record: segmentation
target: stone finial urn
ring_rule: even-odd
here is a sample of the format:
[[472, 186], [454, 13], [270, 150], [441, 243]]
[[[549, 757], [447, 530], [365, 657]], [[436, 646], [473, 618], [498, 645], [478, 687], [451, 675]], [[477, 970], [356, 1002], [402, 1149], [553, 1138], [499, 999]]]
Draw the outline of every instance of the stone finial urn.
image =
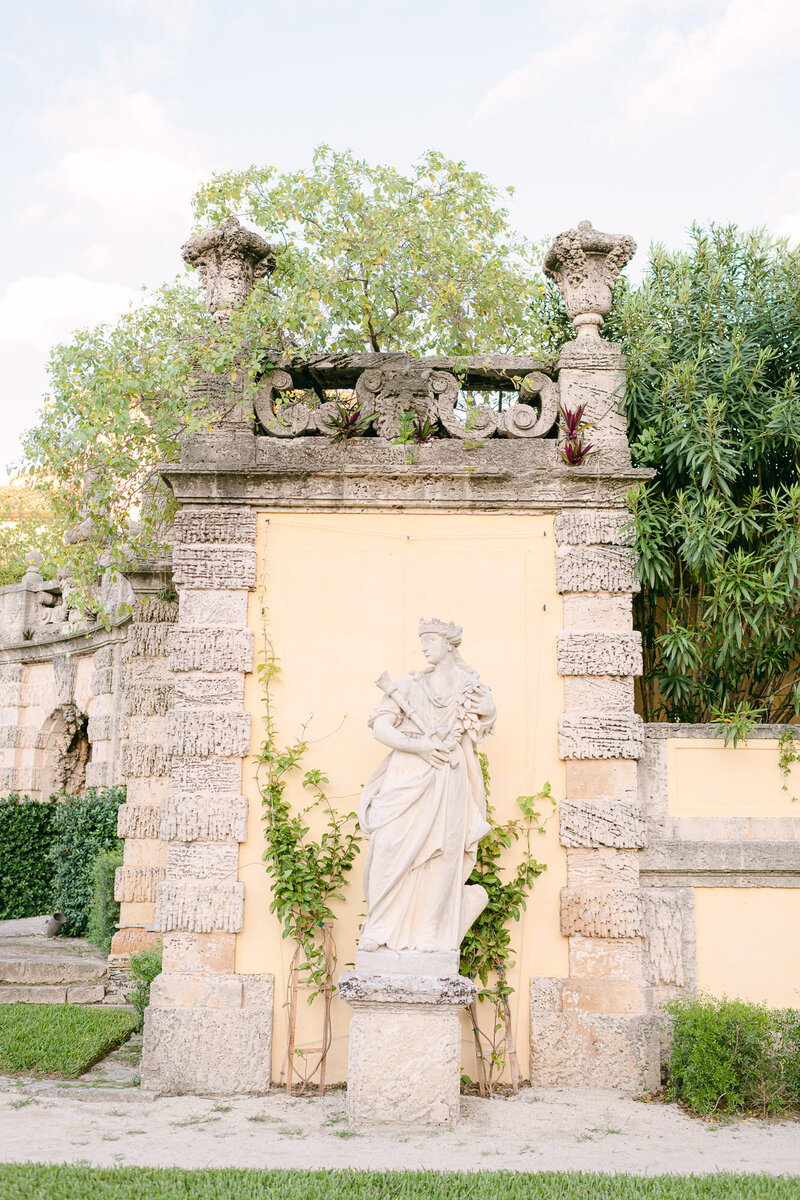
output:
[[222, 225], [211, 228], [191, 238], [182, 248], [182, 257], [188, 265], [198, 270], [206, 291], [207, 305], [215, 320], [224, 320], [234, 305], [243, 301], [251, 294], [256, 280], [271, 273], [275, 266], [274, 248], [259, 235], [241, 225], [232, 215]]
[[610, 311], [613, 289], [620, 271], [635, 253], [636, 243], [630, 235], [607, 234], [594, 229], [589, 221], [581, 221], [577, 228], [560, 233], [554, 240], [547, 253], [544, 262], [545, 273], [556, 281], [579, 340], [598, 337], [606, 314]]

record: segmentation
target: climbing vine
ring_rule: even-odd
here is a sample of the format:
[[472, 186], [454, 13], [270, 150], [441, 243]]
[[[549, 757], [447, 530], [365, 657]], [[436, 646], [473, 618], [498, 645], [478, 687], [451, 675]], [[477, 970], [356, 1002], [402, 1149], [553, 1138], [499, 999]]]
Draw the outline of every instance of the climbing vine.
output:
[[[784, 779], [782, 790], [789, 791], [788, 786], [792, 764], [800, 761], [800, 741], [794, 728], [786, 728], [781, 734], [779, 741], [779, 768]], [[792, 800], [796, 802], [799, 798], [793, 795]]]
[[[461, 949], [461, 974], [480, 983], [477, 1000], [470, 1008], [478, 1069], [478, 1084], [481, 1095], [491, 1096], [499, 1075], [509, 1065], [514, 1092], [518, 1091], [519, 1073], [512, 1029], [509, 999], [514, 990], [508, 980], [508, 973], [515, 965], [511, 943], [510, 921], [519, 922], [535, 879], [547, 868], [536, 860], [531, 847], [531, 836], [535, 831], [543, 835], [556, 803], [548, 783], [536, 794], [516, 798], [522, 815], [503, 823], [496, 822], [489, 800], [490, 778], [487, 755], [481, 752], [479, 756], [487, 798], [487, 820], [491, 829], [478, 845], [476, 864], [468, 882], [484, 886], [489, 898], [486, 907], [465, 936]], [[524, 839], [523, 858], [505, 880], [500, 862], [505, 850]], [[485, 1004], [490, 1010], [491, 1031], [487, 1033], [479, 1028], [479, 1004]], [[551, 804], [551, 811], [545, 818], [537, 806]]]
[[[265, 655], [258, 669], [265, 701], [265, 736], [258, 758], [257, 778], [262, 797], [266, 847], [263, 857], [271, 880], [272, 894], [270, 909], [280, 920], [284, 938], [290, 938], [297, 944], [289, 976], [287, 1003], [289, 1007], [289, 1058], [286, 1089], [291, 1090], [293, 1074], [299, 1072], [302, 1092], [316, 1074], [320, 1090], [324, 1087], [325, 1061], [330, 1045], [330, 1002], [336, 958], [332, 932], [334, 917], [332, 901], [344, 899], [344, 890], [361, 841], [356, 812], [338, 813], [327, 795], [328, 776], [320, 769], [303, 770], [303, 761], [309, 745], [304, 725], [298, 738], [289, 746], [281, 746], [275, 726], [270, 689], [280, 670], [265, 632]], [[294, 1029], [298, 986], [308, 990], [308, 1004], [321, 994], [325, 1003], [323, 1038], [314, 1062], [306, 1058], [306, 1051], [294, 1046]], [[301, 810], [294, 812], [285, 791], [290, 778], [302, 771], [301, 783], [310, 800]], [[316, 812], [324, 815], [324, 830], [318, 838], [310, 836], [309, 818]]]

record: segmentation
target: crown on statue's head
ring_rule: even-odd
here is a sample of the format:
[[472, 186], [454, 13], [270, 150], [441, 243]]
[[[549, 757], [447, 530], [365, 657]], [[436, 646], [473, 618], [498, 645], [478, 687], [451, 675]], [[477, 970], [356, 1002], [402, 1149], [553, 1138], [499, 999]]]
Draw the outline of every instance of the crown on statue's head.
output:
[[419, 635], [426, 633], [435, 633], [445, 638], [449, 644], [457, 647], [461, 644], [463, 628], [452, 622], [446, 622], [436, 618], [426, 619], [422, 618], [419, 623]]

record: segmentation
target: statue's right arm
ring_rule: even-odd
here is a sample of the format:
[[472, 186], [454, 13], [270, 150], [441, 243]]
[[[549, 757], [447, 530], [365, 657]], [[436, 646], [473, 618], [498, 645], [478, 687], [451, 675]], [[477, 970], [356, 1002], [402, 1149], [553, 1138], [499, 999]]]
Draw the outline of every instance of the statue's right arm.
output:
[[415, 735], [404, 733], [395, 725], [393, 717], [387, 713], [378, 716], [372, 724], [373, 735], [381, 742], [392, 749], [419, 755], [432, 766], [439, 768], [449, 761], [448, 751], [441, 745], [436, 743], [430, 738], [421, 734]]

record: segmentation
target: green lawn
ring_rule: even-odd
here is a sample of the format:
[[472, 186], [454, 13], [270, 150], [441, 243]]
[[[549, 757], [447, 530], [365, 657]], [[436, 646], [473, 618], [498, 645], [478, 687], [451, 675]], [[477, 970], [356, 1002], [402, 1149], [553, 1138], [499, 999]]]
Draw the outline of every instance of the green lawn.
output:
[[136, 1028], [136, 1014], [127, 1010], [108, 1008], [103, 1009], [63, 1005], [32, 1005], [20, 1003], [0, 1005], [0, 1073], [30, 1072], [36, 1075], [57, 1075], [67, 1078], [75, 1078], [110, 1051], [121, 1045]]
[[778, 1179], [765, 1176], [722, 1175], [681, 1177], [663, 1176], [649, 1178], [570, 1173], [519, 1174], [510, 1172], [448, 1173], [429, 1172], [202, 1170], [127, 1168], [105, 1169], [60, 1166], [0, 1165], [0, 1199], [5, 1200], [158, 1200], [340, 1200], [428, 1200], [433, 1197], [445, 1200], [609, 1200], [789, 1200], [796, 1200], [800, 1192], [800, 1178]]

